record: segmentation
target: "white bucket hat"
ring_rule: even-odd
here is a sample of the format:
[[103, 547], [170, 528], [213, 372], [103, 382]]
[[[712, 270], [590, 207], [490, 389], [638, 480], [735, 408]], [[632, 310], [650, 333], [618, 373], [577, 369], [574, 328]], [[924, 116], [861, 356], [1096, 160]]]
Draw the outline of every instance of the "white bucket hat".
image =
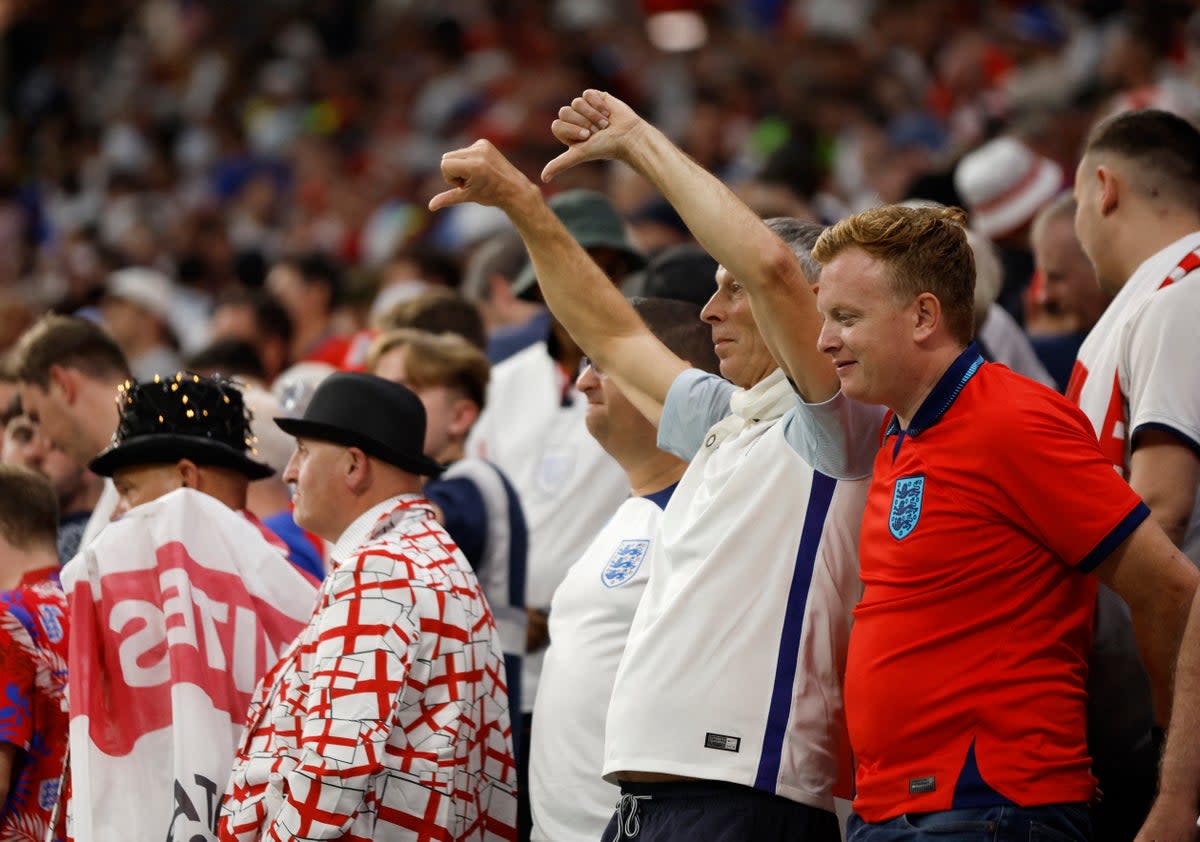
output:
[[955, 188], [968, 208], [972, 228], [992, 239], [1011, 233], [1030, 221], [1042, 207], [1060, 191], [1063, 185], [1063, 171], [1057, 163], [1038, 154], [1015, 138], [1000, 136], [967, 154], [959, 163], [954, 174]]

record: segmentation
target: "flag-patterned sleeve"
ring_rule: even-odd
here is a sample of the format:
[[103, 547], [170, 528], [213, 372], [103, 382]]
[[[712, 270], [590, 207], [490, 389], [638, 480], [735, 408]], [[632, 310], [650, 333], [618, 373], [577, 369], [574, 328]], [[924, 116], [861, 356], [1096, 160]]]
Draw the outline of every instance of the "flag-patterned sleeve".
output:
[[287, 700], [307, 713], [298, 721], [300, 761], [287, 779], [286, 800], [263, 837], [272, 840], [339, 838], [346, 831], [362, 803], [369, 778], [380, 769], [395, 710], [404, 689], [419, 630], [412, 583], [401, 569], [403, 562], [393, 557], [366, 553], [331, 573], [317, 621], [313, 666], [304, 699]]

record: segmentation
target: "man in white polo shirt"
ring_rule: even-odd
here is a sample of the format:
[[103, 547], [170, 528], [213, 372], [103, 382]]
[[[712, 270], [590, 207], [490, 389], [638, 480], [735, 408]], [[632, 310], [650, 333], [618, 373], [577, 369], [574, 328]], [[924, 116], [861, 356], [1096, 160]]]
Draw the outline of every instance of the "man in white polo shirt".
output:
[[[431, 209], [473, 200], [503, 208], [527, 244], [549, 308], [646, 417], [659, 428], [659, 446], [692, 461], [665, 511], [650, 559], [650, 576], [616, 678], [607, 724], [604, 775], [622, 784], [622, 800], [604, 835], [605, 840], [837, 840], [840, 835], [833, 809], [834, 789], [850, 775], [840, 687], [852, 607], [858, 596], [856, 545], [866, 483], [833, 481], [800, 458], [796, 448], [811, 432], [796, 413], [790, 378], [809, 397], [836, 395], [836, 374], [815, 349], [820, 323], [800, 260], [819, 229], [789, 220], [776, 225], [787, 244], [731, 193], [648, 124], [638, 121], [636, 131], [595, 134], [596, 146], [574, 147], [546, 168], [545, 177], [591, 158], [617, 157], [631, 164], [672, 202], [704, 248], [720, 263], [717, 291], [703, 311], [725, 379], [691, 369], [656, 339], [547, 209], [539, 191], [485, 141], [443, 156], [442, 173], [453, 187], [432, 200]], [[778, 324], [757, 323], [738, 278], [749, 276], [792, 289], [806, 307], [780, 310]], [[770, 351], [771, 333], [805, 336], [811, 353], [785, 375]], [[583, 127], [559, 120], [554, 133], [569, 145], [593, 135]], [[857, 408], [834, 396], [848, 412]]]

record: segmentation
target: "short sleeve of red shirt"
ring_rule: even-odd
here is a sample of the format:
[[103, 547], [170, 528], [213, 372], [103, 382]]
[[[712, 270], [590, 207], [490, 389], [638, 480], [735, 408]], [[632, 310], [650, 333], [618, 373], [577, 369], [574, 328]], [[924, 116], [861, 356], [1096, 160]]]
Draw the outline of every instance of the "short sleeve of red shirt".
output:
[[12, 625], [20, 622], [5, 608], [0, 615], [0, 689], [4, 695], [0, 702], [0, 741], [28, 750], [33, 733], [32, 703], [34, 686], [35, 666], [27, 647], [15, 638], [11, 630]]
[[1149, 510], [1102, 454], [1085, 416], [1067, 400], [1049, 390], [1014, 389], [1010, 392], [1019, 411], [1005, 415], [1020, 420], [993, 431], [996, 444], [995, 486], [1006, 494], [1011, 520], [1037, 538], [1063, 560], [1087, 573], [1094, 569], [1149, 516]]

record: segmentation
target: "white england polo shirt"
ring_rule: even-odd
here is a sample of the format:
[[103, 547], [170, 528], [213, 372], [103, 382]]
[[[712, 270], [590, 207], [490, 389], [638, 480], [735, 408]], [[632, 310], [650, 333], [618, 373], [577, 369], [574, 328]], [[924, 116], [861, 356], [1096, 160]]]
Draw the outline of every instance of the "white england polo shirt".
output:
[[627, 499], [569, 572], [553, 597], [550, 619], [551, 645], [545, 657], [534, 717], [530, 763], [530, 790], [534, 842], [593, 842], [601, 837], [619, 797], [619, 790], [600, 776], [604, 753], [604, 729], [613, 683], [634, 615], [648, 577], [648, 557], [662, 513], [676, 485], [655, 494]]
[[780, 370], [745, 392], [715, 376], [690, 369], [671, 385], [659, 430], [659, 446], [691, 462], [664, 513], [657, 542], [651, 552], [649, 577], [616, 678], [606, 726], [605, 777], [613, 781], [621, 771], [656, 772], [743, 784], [831, 811], [835, 786], [849, 786], [850, 768], [842, 698], [842, 682], [853, 607], [860, 596], [856, 546], [868, 482], [838, 481], [815, 470], [797, 454], [796, 447], [816, 434], [794, 410], [797, 399]]
[[[628, 478], [617, 462], [592, 438], [585, 427], [586, 400], [560, 370], [544, 342], [536, 343], [493, 367], [486, 406], [467, 440], [467, 455], [490, 460], [504, 472], [519, 495], [529, 534], [526, 574], [525, 605], [546, 611], [554, 592], [570, 567], [629, 493]], [[543, 652], [524, 657], [521, 705], [524, 713], [531, 711], [541, 670]]]

